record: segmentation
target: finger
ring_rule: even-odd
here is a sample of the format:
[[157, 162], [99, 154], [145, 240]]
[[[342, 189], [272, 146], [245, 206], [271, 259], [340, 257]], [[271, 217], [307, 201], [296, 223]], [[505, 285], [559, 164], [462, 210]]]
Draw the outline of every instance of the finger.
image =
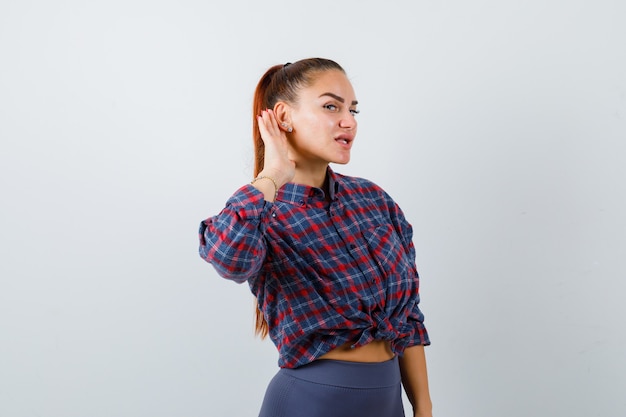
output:
[[278, 125], [275, 114], [270, 110], [266, 110], [268, 111], [263, 111], [261, 117], [257, 120], [259, 120], [259, 129], [261, 130], [261, 134], [264, 141], [271, 140], [277, 141], [284, 137], [284, 134]]
[[273, 116], [270, 110], [264, 110], [261, 114], [261, 119], [263, 124], [265, 128], [268, 133], [272, 133], [273, 121]]
[[276, 116], [273, 110], [269, 108], [267, 112], [268, 116], [268, 122], [269, 126], [268, 127], [273, 133], [278, 134], [280, 133], [280, 130]]
[[267, 128], [267, 126], [265, 112], [263, 112], [262, 115], [258, 115], [257, 118], [258, 126], [261, 136], [262, 140], [265, 142], [271, 136]]

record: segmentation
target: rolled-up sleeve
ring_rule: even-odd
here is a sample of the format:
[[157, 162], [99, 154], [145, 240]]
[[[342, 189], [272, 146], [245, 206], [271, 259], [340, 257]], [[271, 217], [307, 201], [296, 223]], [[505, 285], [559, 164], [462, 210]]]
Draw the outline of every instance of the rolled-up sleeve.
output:
[[417, 345], [430, 345], [430, 341], [428, 333], [426, 328], [424, 324], [424, 316], [419, 307], [419, 295], [417, 298], [409, 314], [407, 322], [412, 327], [412, 331], [406, 343], [406, 347]]
[[201, 222], [199, 229], [199, 254], [206, 261], [212, 264], [220, 276], [241, 283], [257, 275], [264, 261], [267, 249], [264, 234], [267, 223], [267, 213], [272, 204], [264, 200], [262, 193], [250, 185], [246, 185], [237, 190], [227, 202], [224, 208], [220, 213]]
[[405, 308], [406, 319], [405, 319], [401, 338], [397, 344], [398, 349], [401, 353], [405, 348], [417, 345], [430, 345], [430, 339], [424, 321], [424, 316], [419, 307], [420, 300], [419, 287], [419, 274], [417, 270], [415, 245], [413, 243], [413, 227], [406, 219], [401, 209], [391, 198], [386, 195], [392, 224], [393, 224], [402, 241], [404, 249], [410, 261], [410, 274], [415, 290], [411, 302]]

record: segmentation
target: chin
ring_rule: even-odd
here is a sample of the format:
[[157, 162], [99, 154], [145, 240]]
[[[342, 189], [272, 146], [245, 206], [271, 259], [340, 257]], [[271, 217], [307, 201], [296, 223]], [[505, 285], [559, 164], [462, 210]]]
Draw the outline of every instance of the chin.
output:
[[345, 165], [349, 163], [351, 159], [351, 155], [349, 154], [345, 154], [338, 156], [333, 160], [330, 162], [341, 165]]

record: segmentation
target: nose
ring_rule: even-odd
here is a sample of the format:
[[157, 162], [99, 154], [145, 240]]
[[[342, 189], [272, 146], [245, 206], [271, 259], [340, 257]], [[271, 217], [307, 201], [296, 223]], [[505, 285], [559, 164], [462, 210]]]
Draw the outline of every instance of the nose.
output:
[[354, 115], [351, 111], [347, 110], [343, 115], [339, 122], [339, 127], [351, 130], [356, 129], [357, 125], [357, 123], [356, 119]]

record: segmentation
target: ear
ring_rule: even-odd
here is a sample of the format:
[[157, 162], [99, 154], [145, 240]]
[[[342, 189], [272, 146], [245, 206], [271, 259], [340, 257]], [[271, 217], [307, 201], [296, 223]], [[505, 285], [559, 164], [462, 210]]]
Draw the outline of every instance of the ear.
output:
[[291, 107], [287, 102], [280, 101], [275, 104], [273, 110], [278, 123], [281, 130], [288, 132], [293, 128], [291, 124]]

